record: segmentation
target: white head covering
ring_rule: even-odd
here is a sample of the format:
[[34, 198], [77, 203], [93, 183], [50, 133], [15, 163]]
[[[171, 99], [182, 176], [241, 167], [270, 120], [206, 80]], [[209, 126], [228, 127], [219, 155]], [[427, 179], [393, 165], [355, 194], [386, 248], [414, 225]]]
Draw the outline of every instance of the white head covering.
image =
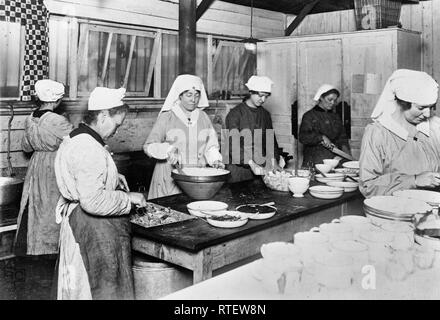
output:
[[171, 87], [169, 92], [166, 98], [163, 106], [160, 112], [171, 110], [173, 106], [179, 99], [180, 94], [188, 90], [196, 90], [200, 91], [200, 98], [197, 108], [204, 108], [209, 106], [209, 102], [207, 96], [202, 80], [198, 76], [188, 74], [178, 75]]
[[339, 89], [338, 91], [337, 88], [329, 84], [324, 84], [320, 86], [315, 94], [314, 98], [312, 99], [317, 102], [318, 102], [320, 98], [322, 95], [323, 94], [331, 90], [337, 90], [339, 93]]
[[430, 76], [424, 72], [405, 69], [397, 69], [390, 77], [387, 81], [374, 110], [371, 116], [374, 120], [384, 113], [392, 114], [395, 110], [395, 96], [402, 100], [424, 106], [436, 103], [438, 96], [438, 83]]
[[104, 110], [109, 109], [120, 106], [124, 104], [122, 100], [124, 98], [126, 90], [125, 88], [113, 89], [108, 88], [104, 87], [96, 87], [91, 93], [88, 102], [88, 110], [92, 111], [93, 110]]
[[54, 102], [63, 97], [64, 93], [64, 85], [58, 82], [49, 79], [46, 79], [42, 80], [38, 80], [35, 84], [35, 90], [36, 94], [39, 99], [40, 100], [46, 102]]
[[[406, 130], [402, 128], [392, 120], [391, 115], [396, 109], [398, 105], [395, 99], [396, 95], [400, 99], [409, 102], [418, 104], [424, 106], [435, 104], [438, 97], [438, 83], [430, 76], [424, 72], [405, 69], [397, 69], [390, 77], [387, 81], [384, 88], [372, 113], [371, 118], [380, 122], [386, 127], [404, 139], [409, 135]], [[417, 130], [422, 132], [429, 137], [429, 121], [424, 121], [416, 126]]]
[[271, 93], [272, 89], [273, 81], [269, 78], [265, 76], [257, 76], [253, 75], [248, 81], [245, 85], [246, 85], [249, 90], [260, 92], [266, 92]]

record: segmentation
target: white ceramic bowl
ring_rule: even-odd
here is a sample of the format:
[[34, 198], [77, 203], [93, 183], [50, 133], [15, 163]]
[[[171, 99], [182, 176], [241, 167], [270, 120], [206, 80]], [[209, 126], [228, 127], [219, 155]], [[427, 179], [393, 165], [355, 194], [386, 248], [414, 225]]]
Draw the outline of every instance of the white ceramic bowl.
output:
[[[221, 228], [235, 228], [240, 227], [246, 224], [248, 221], [247, 215], [243, 213], [236, 211], [218, 211], [214, 214], [216, 215], [207, 216], [206, 219], [209, 224], [216, 227]], [[240, 218], [240, 220], [233, 221], [229, 221], [219, 220], [213, 219], [213, 217], [218, 217], [223, 215], [225, 215], [236, 216]]]
[[327, 173], [325, 178], [323, 175], [319, 174], [315, 175], [315, 179], [320, 182], [323, 183], [338, 181], [342, 181], [344, 179], [344, 175], [340, 173]]
[[262, 245], [260, 249], [261, 254], [264, 259], [275, 261], [285, 260], [292, 259], [298, 259], [300, 254], [300, 249], [295, 245], [291, 243], [278, 241], [277, 242], [273, 242]]
[[355, 177], [359, 175], [359, 169], [341, 168], [337, 168], [333, 170], [337, 173], [340, 173], [346, 175], [346, 176]]
[[339, 187], [324, 186], [320, 185], [322, 186], [313, 186], [309, 188], [309, 191], [311, 195], [317, 198], [326, 199], [334, 199], [338, 198], [342, 196], [344, 192], [344, 189]]
[[292, 177], [288, 179], [288, 184], [289, 190], [293, 193], [293, 197], [303, 197], [303, 194], [306, 192], [309, 187], [309, 179], [304, 177]]
[[356, 182], [342, 181], [330, 181], [332, 182], [327, 182], [327, 185], [337, 187], [342, 187], [344, 190], [344, 192], [352, 192], [357, 190], [359, 185], [360, 184]]
[[410, 189], [406, 190], [400, 190], [393, 193], [393, 196], [403, 197], [413, 199], [424, 201], [432, 206], [438, 207], [440, 204], [440, 192], [438, 192], [427, 190], [423, 190]]
[[333, 168], [332, 169], [336, 168], [339, 163], [340, 160], [336, 159], [324, 159], [323, 162], [324, 164], [329, 165]]
[[[249, 219], [256, 220], [261, 220], [268, 219], [272, 217], [276, 214], [277, 210], [277, 208], [273, 206], [264, 206], [273, 209], [273, 211], [265, 213], [252, 213], [242, 212], [246, 214]], [[241, 205], [236, 207], [236, 210], [240, 212], [239, 208], [246, 206], [247, 205]]]
[[211, 214], [215, 215], [218, 212], [226, 210], [228, 206], [226, 203], [217, 201], [212, 201], [206, 200], [208, 201], [197, 201], [187, 204], [187, 208], [190, 214], [200, 217], [205, 217]]
[[345, 168], [355, 169], [359, 169], [359, 161], [349, 161], [344, 163], [341, 165]]
[[329, 164], [316, 164], [315, 166], [317, 169], [325, 174], [331, 171], [333, 167]]

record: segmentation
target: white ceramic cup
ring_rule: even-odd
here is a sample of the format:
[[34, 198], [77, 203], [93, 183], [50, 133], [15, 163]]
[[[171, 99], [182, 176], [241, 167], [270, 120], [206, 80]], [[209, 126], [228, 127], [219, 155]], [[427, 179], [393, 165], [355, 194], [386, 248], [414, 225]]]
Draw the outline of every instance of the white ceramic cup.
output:
[[321, 255], [315, 256], [315, 276], [318, 283], [330, 289], [341, 289], [350, 287], [352, 282], [353, 276], [353, 259], [349, 256], [336, 252], [328, 252]]
[[370, 221], [367, 217], [358, 215], [346, 215], [338, 219], [334, 219], [332, 222], [338, 223], [339, 222], [341, 223], [350, 225], [353, 229], [353, 238], [358, 239], [361, 232], [366, 229], [371, 229], [372, 225]]
[[371, 263], [386, 263], [390, 256], [390, 247], [392, 243], [393, 239], [392, 235], [384, 231], [377, 228], [367, 230], [363, 230], [360, 235], [359, 240], [367, 245], [369, 249], [369, 259]]
[[414, 230], [410, 225], [406, 224], [394, 224], [396, 225], [383, 224], [380, 228], [390, 235], [393, 239], [391, 245], [394, 249], [407, 250], [414, 246]]
[[289, 190], [293, 193], [293, 197], [304, 197], [304, 193], [306, 192], [309, 187], [309, 179], [304, 177], [292, 177], [288, 179], [288, 184]]
[[[352, 240], [353, 238], [353, 229], [350, 225], [346, 224], [338, 223], [324, 223], [319, 226], [319, 232], [320, 232], [328, 236], [330, 242], [341, 240]], [[313, 228], [311, 229], [315, 230], [317, 229]]]
[[301, 258], [306, 268], [307, 266], [312, 268], [313, 258], [316, 255], [322, 254], [323, 252], [327, 252], [329, 248], [329, 240], [327, 236], [318, 232], [305, 231], [307, 232], [299, 232], [294, 234], [294, 244], [298, 246], [300, 250], [301, 254]]
[[352, 270], [354, 282], [356, 283], [356, 286], [360, 286], [363, 275], [362, 273], [362, 269], [364, 266], [369, 264], [369, 255], [368, 246], [361, 242], [354, 240], [342, 240], [331, 243], [331, 249], [337, 253], [353, 258], [353, 266]]

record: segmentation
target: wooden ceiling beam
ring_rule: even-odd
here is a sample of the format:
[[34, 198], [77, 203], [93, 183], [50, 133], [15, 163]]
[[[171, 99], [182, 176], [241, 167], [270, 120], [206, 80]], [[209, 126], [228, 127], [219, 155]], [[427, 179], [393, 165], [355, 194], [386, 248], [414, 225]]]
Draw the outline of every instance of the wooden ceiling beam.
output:
[[309, 3], [305, 6], [304, 7], [299, 14], [286, 29], [285, 32], [285, 36], [289, 36], [300, 24], [303, 20], [313, 9], [320, 1], [321, 0], [313, 0], [313, 1]]
[[201, 17], [208, 9], [215, 0], [202, 0], [202, 1], [198, 6], [196, 10], [196, 21], [198, 21]]

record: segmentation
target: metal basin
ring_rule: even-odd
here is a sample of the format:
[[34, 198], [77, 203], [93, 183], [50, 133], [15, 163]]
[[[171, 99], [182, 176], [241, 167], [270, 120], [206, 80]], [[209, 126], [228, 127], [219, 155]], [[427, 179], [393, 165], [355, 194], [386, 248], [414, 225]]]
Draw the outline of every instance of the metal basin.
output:
[[18, 178], [4, 177], [0, 177], [0, 205], [7, 205], [13, 203], [19, 202], [21, 197], [23, 186], [24, 181]]

